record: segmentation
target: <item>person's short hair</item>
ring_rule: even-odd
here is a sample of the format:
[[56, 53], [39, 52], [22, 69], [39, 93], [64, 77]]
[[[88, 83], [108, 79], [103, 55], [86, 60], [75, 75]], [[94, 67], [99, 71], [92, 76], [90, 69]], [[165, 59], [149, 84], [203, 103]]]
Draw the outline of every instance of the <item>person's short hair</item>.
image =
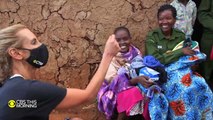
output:
[[177, 13], [176, 9], [171, 5], [167, 4], [162, 5], [158, 10], [157, 17], [158, 19], [160, 14], [161, 13], [164, 11], [169, 10], [172, 12], [172, 16], [176, 19]]
[[126, 31], [130, 38], [131, 36], [129, 29], [124, 26], [120, 26], [120, 27], [115, 28], [114, 33], [115, 34], [119, 31], [121, 30]]

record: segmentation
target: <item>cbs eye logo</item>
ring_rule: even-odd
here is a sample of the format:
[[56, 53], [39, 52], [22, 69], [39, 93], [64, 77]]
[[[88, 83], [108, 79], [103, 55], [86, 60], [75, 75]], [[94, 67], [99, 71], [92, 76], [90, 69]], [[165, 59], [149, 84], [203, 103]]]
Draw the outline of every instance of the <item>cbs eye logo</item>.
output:
[[11, 100], [8, 102], [8, 106], [11, 108], [13, 108], [17, 105], [16, 104], [15, 100]]

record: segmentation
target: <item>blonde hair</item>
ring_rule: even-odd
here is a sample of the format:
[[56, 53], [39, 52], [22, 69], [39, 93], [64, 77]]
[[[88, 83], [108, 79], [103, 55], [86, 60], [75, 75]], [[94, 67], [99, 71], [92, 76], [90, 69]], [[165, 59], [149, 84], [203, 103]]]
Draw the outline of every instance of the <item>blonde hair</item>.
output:
[[7, 51], [10, 47], [16, 48], [20, 48], [22, 46], [21, 42], [16, 35], [17, 32], [21, 30], [26, 28], [26, 26], [20, 24], [16, 24], [18, 25], [15, 25], [5, 28], [1, 30], [0, 31], [0, 84], [3, 84], [3, 81], [8, 78], [11, 74], [12, 73], [11, 58]]

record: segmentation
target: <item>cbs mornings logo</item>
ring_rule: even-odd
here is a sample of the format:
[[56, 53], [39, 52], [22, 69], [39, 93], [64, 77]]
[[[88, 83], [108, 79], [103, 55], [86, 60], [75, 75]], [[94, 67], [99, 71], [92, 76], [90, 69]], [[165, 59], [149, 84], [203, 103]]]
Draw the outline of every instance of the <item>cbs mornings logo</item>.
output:
[[17, 101], [13, 100], [9, 100], [8, 103], [8, 107], [11, 108], [37, 108], [37, 101], [35, 100], [15, 100]]

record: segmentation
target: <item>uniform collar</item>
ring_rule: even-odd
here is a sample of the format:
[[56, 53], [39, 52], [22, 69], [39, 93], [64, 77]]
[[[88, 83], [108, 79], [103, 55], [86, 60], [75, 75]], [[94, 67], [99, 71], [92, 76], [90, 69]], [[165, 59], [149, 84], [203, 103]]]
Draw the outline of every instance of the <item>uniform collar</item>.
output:
[[[174, 28], [172, 30], [172, 34], [170, 38], [169, 39], [169, 40], [173, 40], [177, 37], [179, 37], [179, 36]], [[162, 32], [160, 28], [156, 31], [159, 33], [159, 38], [160, 40], [167, 39], [163, 33]]]

